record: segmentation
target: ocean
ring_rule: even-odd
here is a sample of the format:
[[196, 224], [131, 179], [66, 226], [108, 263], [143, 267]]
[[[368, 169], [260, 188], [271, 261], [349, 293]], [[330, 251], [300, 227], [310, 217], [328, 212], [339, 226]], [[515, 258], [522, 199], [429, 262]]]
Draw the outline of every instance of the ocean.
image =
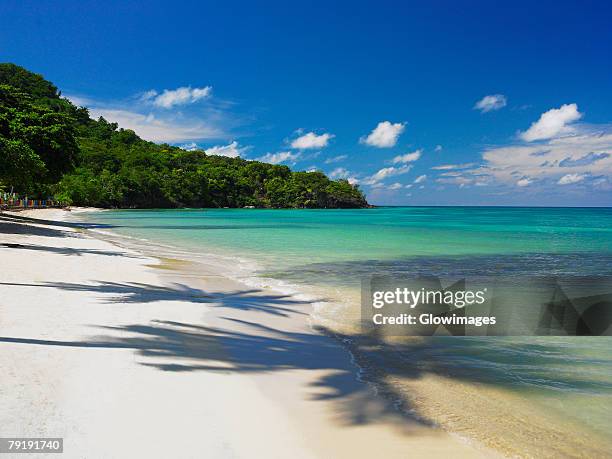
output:
[[465, 437], [478, 439], [509, 454], [544, 456], [605, 456], [612, 453], [612, 337], [446, 337], [394, 340], [377, 345], [365, 343], [359, 335], [361, 280], [372, 275], [408, 276], [429, 275], [456, 278], [475, 276], [612, 276], [612, 208], [399, 207], [350, 210], [270, 210], [248, 209], [122, 210], [87, 213], [87, 219], [101, 225], [101, 229], [147, 244], [160, 244], [178, 256], [216, 257], [229, 274], [257, 285], [267, 285], [302, 294], [313, 300], [312, 324], [339, 336], [351, 352], [364, 380], [380, 385], [404, 409]]

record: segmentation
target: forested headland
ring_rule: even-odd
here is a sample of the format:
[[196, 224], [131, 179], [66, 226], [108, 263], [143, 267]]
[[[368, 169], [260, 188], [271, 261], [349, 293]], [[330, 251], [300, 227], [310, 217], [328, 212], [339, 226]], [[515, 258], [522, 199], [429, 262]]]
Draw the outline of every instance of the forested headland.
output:
[[13, 64], [0, 64], [0, 190], [12, 191], [34, 198], [52, 197], [72, 205], [114, 208], [242, 207], [249, 206], [265, 208], [361, 208], [369, 205], [358, 187], [345, 180], [331, 180], [321, 172], [296, 172], [285, 166], [222, 156], [208, 155], [202, 150], [188, 151], [166, 144], [158, 144], [141, 139], [135, 132], [103, 118], [92, 120], [86, 107], [78, 107], [62, 96], [57, 87], [39, 75]]

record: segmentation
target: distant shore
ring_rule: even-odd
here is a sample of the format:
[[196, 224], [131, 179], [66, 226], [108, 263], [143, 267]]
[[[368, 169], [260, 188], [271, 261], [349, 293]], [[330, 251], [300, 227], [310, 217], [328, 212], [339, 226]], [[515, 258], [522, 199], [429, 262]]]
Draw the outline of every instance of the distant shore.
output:
[[229, 279], [215, 268], [182, 260], [156, 259], [91, 236], [87, 225], [73, 222], [81, 209], [70, 212], [52, 209], [0, 214], [0, 247], [4, 272], [0, 288], [0, 364], [5, 371], [0, 383], [0, 421], [2, 436], [63, 437], [65, 457], [115, 456], [180, 457], [203, 455], [210, 457], [407, 457], [493, 457], [497, 453], [468, 444], [437, 429], [401, 415], [356, 378], [349, 354], [335, 341], [312, 330], [305, 319], [311, 305], [272, 290], [251, 288]]

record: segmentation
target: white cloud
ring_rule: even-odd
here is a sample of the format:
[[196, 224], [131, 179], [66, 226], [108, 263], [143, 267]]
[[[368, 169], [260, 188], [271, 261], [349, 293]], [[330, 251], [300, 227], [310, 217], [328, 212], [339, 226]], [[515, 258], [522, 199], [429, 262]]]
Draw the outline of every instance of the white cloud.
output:
[[159, 94], [156, 90], [152, 89], [141, 94], [139, 98], [141, 101], [146, 102], [151, 101], [151, 99], [152, 99]]
[[95, 101], [87, 97], [75, 95], [63, 95], [64, 98], [68, 100], [73, 104], [79, 107], [88, 107], [92, 105], [94, 105], [97, 103]]
[[563, 104], [560, 108], [548, 110], [541, 115], [538, 121], [534, 122], [527, 131], [521, 133], [520, 138], [529, 142], [537, 140], [548, 139], [573, 132], [568, 125], [580, 119], [582, 115], [578, 110], [577, 104]]
[[452, 184], [457, 185], [461, 188], [466, 186], [475, 184], [475, 180], [473, 178], [460, 176], [454, 177], [445, 177], [436, 179], [436, 182], [446, 184]]
[[485, 113], [498, 110], [506, 106], [507, 102], [506, 96], [499, 94], [495, 94], [491, 95], [486, 95], [474, 105], [473, 109], [482, 111], [480, 113]]
[[427, 175], [421, 175], [415, 179], [413, 183], [417, 184], [423, 182], [427, 179]]
[[198, 145], [194, 142], [191, 142], [178, 146], [184, 150], [189, 151], [194, 151], [200, 149]]
[[273, 164], [278, 164], [286, 162], [290, 164], [294, 164], [300, 157], [300, 153], [295, 153], [288, 151], [283, 151], [285, 152], [268, 153], [256, 159], [256, 160]]
[[485, 164], [469, 172], [484, 175], [491, 177], [498, 183], [511, 185], [521, 185], [521, 180], [529, 180], [529, 185], [536, 180], [539, 185], [576, 183], [590, 177], [601, 177], [607, 180], [612, 177], [612, 130], [608, 127], [604, 127], [603, 131], [595, 132], [577, 132], [572, 136], [553, 138], [544, 143], [514, 145], [491, 148], [484, 152], [483, 157]]
[[359, 179], [352, 173], [346, 169], [341, 167], [337, 167], [328, 174], [330, 178], [335, 179], [346, 179], [349, 183], [353, 185], [359, 183]]
[[360, 142], [368, 145], [380, 148], [387, 148], [395, 146], [399, 137], [405, 128], [405, 123], [392, 123], [388, 121], [384, 121], [379, 123], [373, 131], [366, 137], [360, 139]]
[[220, 145], [211, 147], [206, 149], [206, 153], [210, 155], [214, 155], [225, 156], [234, 158], [240, 156], [251, 148], [248, 146], [240, 147], [237, 141], [233, 141], [227, 145]]
[[475, 163], [466, 163], [462, 164], [450, 164], [435, 166], [430, 169], [434, 170], [448, 170], [465, 169], [469, 168], [475, 165]]
[[330, 164], [343, 161], [344, 160], [348, 158], [348, 155], [337, 155], [339, 156], [332, 157], [325, 160], [325, 164]]
[[439, 144], [435, 146], [434, 151], [437, 152], [441, 152], [443, 149], [442, 145], [439, 145]]
[[144, 139], [155, 142], [166, 142], [171, 143], [192, 140], [221, 138], [226, 135], [221, 129], [196, 119], [187, 119], [180, 117], [158, 117], [151, 113], [147, 114], [139, 113], [121, 109], [110, 109], [89, 107], [89, 111], [92, 117], [97, 118], [101, 116], [110, 122], [116, 122], [121, 128], [134, 130], [138, 135]]
[[410, 153], [408, 153], [403, 155], [399, 155], [393, 158], [392, 162], [393, 164], [414, 162], [419, 159], [422, 153], [422, 149], [420, 149]]
[[586, 178], [586, 174], [578, 174], [575, 173], [571, 174], [567, 174], [560, 178], [558, 182], [556, 182], [560, 185], [565, 185], [577, 183], [582, 181]]
[[532, 182], [533, 181], [528, 178], [522, 178], [516, 182], [516, 185], [520, 187], [524, 187], [529, 186]]
[[313, 132], [310, 132], [295, 139], [291, 142], [291, 148], [302, 149], [322, 148], [327, 146], [330, 139], [334, 137], [334, 135], [327, 133], [322, 134], [318, 135]]
[[104, 117], [108, 122], [117, 122], [120, 128], [133, 130], [143, 139], [159, 143], [163, 142], [172, 143], [196, 140], [216, 139], [228, 137], [224, 127], [232, 123], [223, 113], [206, 113], [199, 117], [187, 116], [166, 111], [155, 111], [155, 107], [141, 102], [127, 101], [119, 101], [103, 102], [80, 96], [64, 96], [76, 105], [87, 107], [92, 118]]
[[330, 178], [336, 179], [337, 178], [346, 178], [351, 175], [349, 171], [347, 169], [340, 167], [338, 167], [329, 173]]
[[407, 166], [395, 167], [389, 167], [383, 168], [378, 171], [374, 174], [366, 179], [363, 183], [367, 185], [373, 185], [389, 177], [405, 174], [409, 172], [412, 166], [408, 165]]
[[388, 186], [388, 189], [391, 190], [395, 190], [403, 188], [403, 185], [401, 183], [397, 182]]
[[147, 91], [143, 94], [141, 99], [145, 101], [150, 101], [155, 106], [168, 109], [180, 105], [184, 105], [194, 103], [211, 95], [212, 89], [211, 85], [200, 88], [182, 87], [172, 90], [164, 90], [163, 93], [159, 94], [154, 90]]

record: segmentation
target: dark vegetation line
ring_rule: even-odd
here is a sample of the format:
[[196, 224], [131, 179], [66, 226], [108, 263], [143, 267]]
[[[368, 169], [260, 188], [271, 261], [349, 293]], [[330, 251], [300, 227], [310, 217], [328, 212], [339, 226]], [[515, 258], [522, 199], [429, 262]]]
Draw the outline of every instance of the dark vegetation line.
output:
[[13, 190], [34, 199], [52, 197], [73, 205], [113, 208], [243, 207], [248, 206], [267, 208], [359, 208], [369, 206], [361, 190], [344, 180], [331, 180], [320, 172], [294, 172], [285, 166], [205, 154], [202, 150], [188, 151], [166, 144], [157, 144], [143, 140], [133, 130], [123, 129], [101, 117], [97, 120], [91, 119], [86, 108], [76, 106], [62, 96], [57, 87], [40, 76], [16, 65], [0, 63], [0, 192]]

